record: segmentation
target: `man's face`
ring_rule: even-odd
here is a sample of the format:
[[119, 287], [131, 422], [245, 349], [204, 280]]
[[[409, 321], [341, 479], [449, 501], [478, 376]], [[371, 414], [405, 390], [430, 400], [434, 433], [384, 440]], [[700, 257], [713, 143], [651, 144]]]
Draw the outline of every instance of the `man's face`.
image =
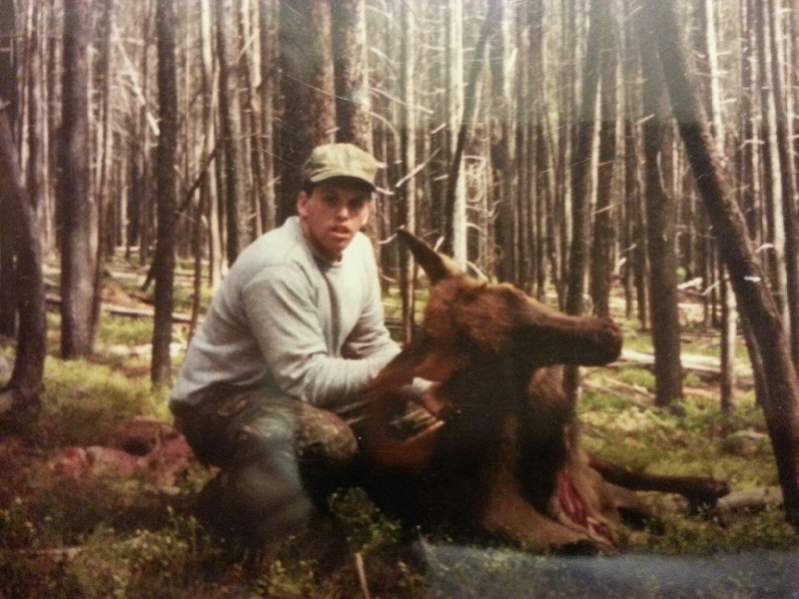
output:
[[324, 182], [314, 186], [310, 196], [302, 191], [298, 198], [297, 206], [304, 232], [319, 253], [333, 261], [338, 260], [357, 232], [366, 224], [369, 214], [370, 192], [365, 186], [346, 182]]

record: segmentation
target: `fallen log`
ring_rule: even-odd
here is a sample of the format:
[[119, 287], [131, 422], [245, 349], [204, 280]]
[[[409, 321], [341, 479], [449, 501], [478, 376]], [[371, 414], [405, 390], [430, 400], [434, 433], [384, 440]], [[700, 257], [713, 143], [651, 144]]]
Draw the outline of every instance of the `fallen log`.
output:
[[778, 507], [782, 505], [783, 501], [782, 490], [776, 486], [770, 486], [759, 488], [740, 491], [732, 493], [720, 499], [714, 509], [714, 513], [721, 515], [725, 515], [734, 512], [746, 510], [761, 510], [770, 507]]
[[[681, 361], [683, 370], [697, 373], [699, 375], [718, 377], [721, 373], [717, 358], [690, 354], [681, 354]], [[625, 349], [622, 353], [620, 359], [608, 366], [612, 368], [621, 366], [625, 364], [632, 364], [639, 365], [649, 368], [654, 368], [654, 355]], [[736, 377], [741, 378], [751, 379], [752, 375], [751, 368], [740, 364], [736, 364]]]
[[728, 495], [730, 491], [728, 482], [708, 477], [657, 476], [635, 471], [606, 461], [596, 456], [589, 455], [589, 465], [600, 473], [608, 481], [619, 486], [636, 491], [653, 491], [679, 494], [686, 498], [693, 510], [702, 507], [714, 507], [722, 497]]
[[[104, 303], [102, 305], [102, 310], [112, 315], [133, 318], [153, 318], [154, 314], [154, 310], [135, 309]], [[173, 313], [172, 320], [174, 323], [185, 324], [191, 324], [191, 316], [183, 313]], [[61, 303], [61, 298], [56, 296], [48, 295], [46, 301], [48, 307], [58, 307]]]

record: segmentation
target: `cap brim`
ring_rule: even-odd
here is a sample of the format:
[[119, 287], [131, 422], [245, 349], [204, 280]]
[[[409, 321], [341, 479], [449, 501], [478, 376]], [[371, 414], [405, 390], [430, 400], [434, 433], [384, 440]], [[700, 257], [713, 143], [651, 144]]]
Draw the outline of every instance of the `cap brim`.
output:
[[343, 179], [353, 181], [365, 185], [373, 192], [377, 191], [377, 188], [373, 182], [369, 180], [351, 173], [333, 170], [320, 173], [318, 173], [309, 179], [311, 183], [317, 184], [334, 179]]

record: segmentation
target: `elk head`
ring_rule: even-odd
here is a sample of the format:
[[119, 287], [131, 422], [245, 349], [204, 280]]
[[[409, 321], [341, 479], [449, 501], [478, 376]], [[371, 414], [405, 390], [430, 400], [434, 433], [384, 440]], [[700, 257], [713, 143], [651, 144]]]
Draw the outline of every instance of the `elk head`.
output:
[[607, 364], [617, 359], [621, 351], [622, 336], [618, 327], [609, 319], [569, 316], [552, 309], [528, 296], [511, 285], [481, 282], [463, 272], [453, 260], [437, 252], [412, 234], [400, 229], [398, 233], [432, 283], [421, 333], [384, 369], [371, 386], [374, 391], [386, 390], [406, 384], [415, 376], [441, 382], [448, 380], [454, 373], [486, 360], [512, 360], [530, 374], [537, 368], [560, 364], [595, 366]]

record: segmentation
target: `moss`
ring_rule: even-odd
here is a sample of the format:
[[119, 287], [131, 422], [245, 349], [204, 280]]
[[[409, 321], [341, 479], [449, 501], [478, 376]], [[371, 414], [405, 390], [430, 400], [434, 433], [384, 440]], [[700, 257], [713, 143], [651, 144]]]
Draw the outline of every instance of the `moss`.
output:
[[48, 446], [86, 444], [96, 443], [105, 439], [108, 432], [123, 422], [140, 415], [147, 415], [166, 420], [169, 416], [167, 405], [168, 390], [152, 390], [148, 382], [129, 378], [105, 365], [91, 363], [85, 360], [64, 361], [48, 356], [46, 363], [45, 391], [42, 397], [42, 412], [35, 436], [40, 444]]

